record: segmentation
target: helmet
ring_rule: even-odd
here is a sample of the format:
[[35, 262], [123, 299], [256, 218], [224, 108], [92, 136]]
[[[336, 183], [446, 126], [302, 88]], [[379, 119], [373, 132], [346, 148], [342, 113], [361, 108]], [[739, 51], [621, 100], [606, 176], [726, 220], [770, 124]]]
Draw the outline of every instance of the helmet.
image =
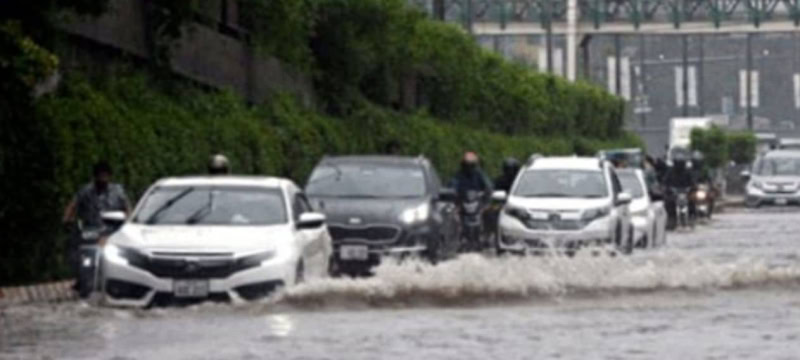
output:
[[469, 151], [465, 153], [462, 159], [462, 163], [467, 164], [473, 164], [477, 165], [479, 161], [479, 159], [478, 155], [474, 152]]
[[504, 174], [513, 175], [517, 175], [515, 174], [519, 172], [521, 166], [520, 161], [513, 157], [509, 157], [503, 160], [503, 172]]
[[230, 166], [228, 158], [225, 155], [217, 154], [210, 157], [208, 168], [208, 172], [213, 175], [217, 175], [230, 174]]
[[692, 160], [694, 161], [701, 162], [704, 160], [704, 156], [702, 152], [698, 151], [694, 151], [692, 154]]

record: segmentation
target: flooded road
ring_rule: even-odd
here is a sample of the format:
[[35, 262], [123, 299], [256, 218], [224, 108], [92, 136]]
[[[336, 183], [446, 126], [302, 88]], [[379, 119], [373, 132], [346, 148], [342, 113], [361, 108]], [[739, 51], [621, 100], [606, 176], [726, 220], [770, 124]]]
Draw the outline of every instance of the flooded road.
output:
[[691, 233], [671, 234], [668, 247], [627, 257], [527, 258], [487, 259], [471, 255], [434, 267], [421, 264], [383, 265], [375, 278], [358, 280], [324, 280], [304, 284], [261, 304], [208, 304], [185, 308], [130, 310], [97, 308], [78, 303], [17, 307], [4, 310], [0, 315], [0, 359], [410, 359], [652, 359], [656, 358], [727, 359], [800, 359], [800, 212], [763, 211], [740, 211], [719, 216], [714, 222]]

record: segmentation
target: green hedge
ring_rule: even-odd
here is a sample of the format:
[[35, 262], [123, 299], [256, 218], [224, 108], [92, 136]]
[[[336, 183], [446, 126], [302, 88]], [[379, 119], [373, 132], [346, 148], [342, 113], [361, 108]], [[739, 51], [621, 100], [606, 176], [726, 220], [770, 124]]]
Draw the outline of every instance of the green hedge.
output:
[[[0, 226], [5, 238], [0, 271], [0, 284], [63, 276], [63, 239], [57, 241], [60, 211], [75, 191], [88, 180], [92, 163], [102, 158], [112, 161], [116, 168], [117, 180], [123, 183], [135, 200], [156, 179], [167, 176], [202, 173], [210, 153], [220, 152], [230, 155], [236, 173], [278, 175], [291, 177], [302, 184], [314, 165], [324, 154], [382, 153], [390, 143], [399, 145], [400, 152], [410, 155], [423, 154], [431, 158], [445, 178], [454, 173], [463, 150], [479, 151], [491, 173], [497, 174], [502, 157], [511, 155], [524, 158], [535, 152], [550, 154], [592, 153], [602, 147], [640, 145], [637, 138], [628, 136], [606, 141], [561, 137], [508, 136], [451, 124], [443, 124], [426, 114], [402, 114], [365, 103], [360, 104], [347, 119], [332, 118], [301, 107], [290, 97], [281, 95], [265, 106], [251, 107], [231, 92], [209, 92], [186, 86], [166, 89], [148, 75], [129, 71], [121, 71], [98, 82], [69, 74], [58, 93], [38, 99], [31, 122], [42, 137], [28, 161], [47, 166], [35, 175], [27, 173], [4, 182], [5, 190], [18, 192], [20, 211], [0, 214]], [[26, 220], [27, 211], [36, 215], [36, 227]], [[0, 155], [10, 149], [0, 146]], [[12, 226], [24, 223], [28, 226]]]
[[717, 126], [713, 126], [709, 129], [693, 129], [691, 135], [691, 145], [692, 149], [702, 152], [705, 157], [705, 164], [711, 168], [719, 168], [727, 165], [728, 161], [733, 161], [739, 164], [749, 164], [755, 159], [757, 140], [755, 136], [752, 132], [728, 132]]

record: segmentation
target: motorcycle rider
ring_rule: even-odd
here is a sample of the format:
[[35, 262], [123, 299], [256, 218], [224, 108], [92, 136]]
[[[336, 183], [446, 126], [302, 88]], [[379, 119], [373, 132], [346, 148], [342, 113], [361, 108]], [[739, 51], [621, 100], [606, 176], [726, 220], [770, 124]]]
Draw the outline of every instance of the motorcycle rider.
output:
[[[122, 185], [111, 182], [113, 172], [109, 162], [101, 161], [93, 165], [93, 180], [81, 188], [65, 209], [62, 220], [64, 226], [69, 226], [77, 220], [86, 228], [98, 228], [104, 226], [102, 213], [109, 211], [123, 211], [126, 215], [130, 214], [131, 209], [129, 200]], [[71, 236], [68, 252], [68, 259], [71, 267], [75, 272], [76, 277], [75, 290], [80, 287], [78, 274], [80, 253], [80, 241], [79, 236]]]
[[450, 187], [456, 190], [460, 198], [469, 191], [476, 191], [483, 192], [485, 197], [490, 197], [493, 190], [493, 185], [484, 171], [480, 168], [478, 155], [473, 152], [466, 152], [462, 159], [459, 172], [450, 180]]
[[502, 175], [496, 179], [494, 183], [495, 187], [495, 190], [501, 190], [509, 193], [514, 182], [521, 168], [520, 161], [513, 157], [508, 157], [503, 161], [502, 170]]
[[208, 170], [209, 174], [214, 175], [227, 175], [231, 174], [231, 170], [229, 161], [227, 157], [221, 154], [215, 154], [210, 157], [208, 166]]
[[[671, 219], [677, 219], [676, 197], [673, 189], [677, 188], [693, 190], [696, 186], [696, 182], [688, 164], [688, 158], [681, 152], [675, 152], [672, 159], [673, 166], [667, 170], [664, 180], [664, 184], [667, 188], [669, 193], [666, 202], [666, 209]], [[690, 200], [689, 207], [690, 213], [694, 214], [694, 205]]]

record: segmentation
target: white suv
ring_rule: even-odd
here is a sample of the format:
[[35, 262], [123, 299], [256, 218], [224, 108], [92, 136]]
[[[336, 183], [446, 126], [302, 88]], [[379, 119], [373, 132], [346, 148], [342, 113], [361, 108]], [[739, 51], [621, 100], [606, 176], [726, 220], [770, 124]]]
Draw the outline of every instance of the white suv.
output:
[[609, 162], [595, 158], [565, 157], [532, 158], [521, 170], [509, 194], [501, 191], [494, 193], [494, 200], [507, 201], [499, 218], [498, 249], [500, 253], [541, 253], [551, 250], [562, 250], [570, 254], [583, 247], [611, 245], [625, 253], [632, 252], [634, 231], [630, 220], [628, 206], [632, 199], [630, 194], [623, 192], [620, 181]]

